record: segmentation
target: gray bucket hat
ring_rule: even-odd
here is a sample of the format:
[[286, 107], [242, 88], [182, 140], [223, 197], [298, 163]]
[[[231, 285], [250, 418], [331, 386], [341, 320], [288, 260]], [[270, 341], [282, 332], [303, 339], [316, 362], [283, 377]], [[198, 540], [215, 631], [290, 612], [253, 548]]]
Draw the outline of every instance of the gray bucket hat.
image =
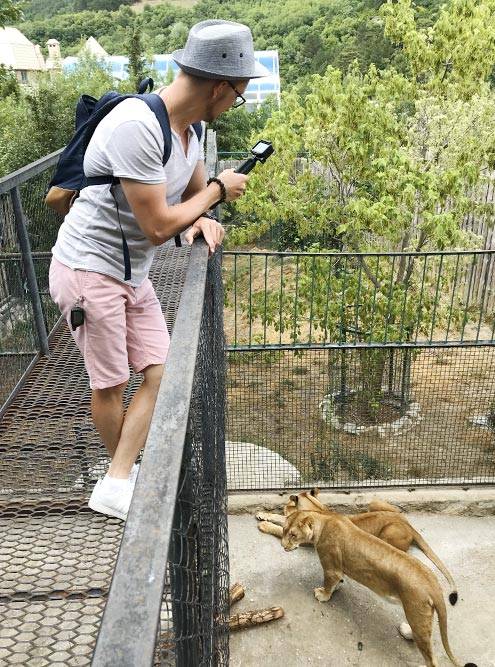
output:
[[232, 81], [270, 76], [271, 72], [262, 65], [255, 61], [252, 34], [248, 27], [239, 23], [220, 20], [206, 20], [198, 23], [191, 28], [185, 47], [172, 53], [172, 57], [182, 70], [193, 75], [205, 78]]

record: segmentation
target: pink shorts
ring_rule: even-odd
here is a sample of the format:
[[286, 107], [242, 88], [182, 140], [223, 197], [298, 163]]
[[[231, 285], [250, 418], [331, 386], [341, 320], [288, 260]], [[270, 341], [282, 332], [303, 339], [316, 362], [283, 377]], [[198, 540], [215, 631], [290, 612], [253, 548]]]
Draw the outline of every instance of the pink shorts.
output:
[[138, 373], [150, 365], [164, 364], [168, 351], [170, 338], [161, 308], [150, 280], [146, 279], [137, 289], [97, 272], [70, 269], [53, 257], [50, 267], [49, 278], [50, 294], [70, 326], [70, 311], [78, 299], [85, 313], [85, 323], [71, 332], [84, 358], [92, 389], [104, 389], [126, 382], [129, 378], [129, 364]]

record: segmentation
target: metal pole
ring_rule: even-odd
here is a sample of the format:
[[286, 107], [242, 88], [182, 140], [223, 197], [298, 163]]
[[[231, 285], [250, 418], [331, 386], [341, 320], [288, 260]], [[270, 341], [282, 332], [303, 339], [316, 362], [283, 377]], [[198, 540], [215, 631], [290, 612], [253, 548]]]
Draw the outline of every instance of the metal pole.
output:
[[15, 221], [17, 235], [22, 255], [22, 259], [24, 271], [27, 281], [28, 289], [33, 309], [35, 324], [39, 342], [39, 350], [44, 356], [49, 356], [49, 349], [47, 329], [43, 313], [42, 304], [34, 267], [33, 259], [23, 211], [19, 188], [16, 186], [10, 191]]

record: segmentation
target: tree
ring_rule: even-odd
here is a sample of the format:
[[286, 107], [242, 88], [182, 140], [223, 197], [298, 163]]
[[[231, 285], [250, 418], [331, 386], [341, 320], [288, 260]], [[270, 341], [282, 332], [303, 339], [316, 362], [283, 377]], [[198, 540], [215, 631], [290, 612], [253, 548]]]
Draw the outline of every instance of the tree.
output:
[[11, 68], [7, 68], [2, 64], [0, 64], [0, 100], [9, 96], [10, 95], [14, 96], [15, 98], [19, 98], [20, 94], [20, 86], [18, 82], [14, 72]]
[[[484, 214], [493, 219], [493, 205], [480, 202], [479, 189], [490, 180], [495, 161], [495, 97], [487, 83], [495, 57], [495, 3], [491, 1], [456, 0], [441, 10], [432, 28], [418, 28], [410, 0], [383, 5], [385, 34], [401, 47], [405, 65], [404, 72], [372, 66], [363, 74], [356, 63], [346, 75], [331, 66], [322, 77], [317, 75], [284, 96], [282, 108], [268, 120], [264, 134], [272, 140], [277, 151], [264, 167], [251, 175], [249, 193], [237, 203], [237, 210], [248, 219], [257, 218], [234, 237], [239, 243], [255, 239], [281, 221], [303, 241], [307, 250], [328, 248], [325, 239], [333, 239], [330, 248], [352, 252], [429, 251], [471, 247], [477, 240], [461, 228], [467, 213]], [[342, 312], [353, 314], [349, 317], [358, 340], [405, 340], [415, 329], [426, 334], [434, 313], [438, 325], [449, 311], [460, 318], [460, 296], [449, 292], [455, 268], [453, 263], [436, 266], [424, 277], [420, 258], [402, 256], [395, 262], [376, 263], [365, 256], [345, 264], [336, 260], [331, 270], [308, 259], [300, 262], [298, 269], [300, 283], [297, 303], [290, 284], [284, 285], [288, 293], [281, 318], [278, 292], [256, 298], [250, 315], [298, 334], [311, 311], [313, 327], [339, 340], [348, 323]], [[382, 383], [385, 353], [379, 350], [361, 354], [362, 387], [369, 406], [374, 405]], [[300, 155], [308, 155], [303, 172], [294, 171], [294, 164]], [[339, 295], [328, 304], [327, 294]], [[316, 233], [320, 239], [312, 245]]]
[[129, 58], [129, 79], [135, 90], [137, 90], [141, 81], [147, 74], [147, 69], [144, 54], [144, 49], [142, 41], [142, 32], [140, 23], [137, 18], [128, 30], [127, 34], [126, 53]]
[[13, 0], [0, 0], [0, 28], [4, 27], [8, 24], [14, 23], [22, 19], [23, 15], [22, 11], [19, 4]]

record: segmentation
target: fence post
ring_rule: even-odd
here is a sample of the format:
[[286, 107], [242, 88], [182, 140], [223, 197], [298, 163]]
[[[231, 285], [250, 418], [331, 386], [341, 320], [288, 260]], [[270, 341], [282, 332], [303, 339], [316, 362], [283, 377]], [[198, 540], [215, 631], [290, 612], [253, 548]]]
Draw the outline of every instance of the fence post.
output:
[[39, 343], [39, 348], [43, 355], [48, 356], [49, 352], [48, 336], [43, 312], [41, 299], [35, 272], [29, 238], [25, 222], [25, 219], [18, 185], [10, 191], [15, 221], [17, 235], [21, 251], [24, 271], [27, 281], [28, 289], [33, 309], [36, 330]]
[[217, 154], [217, 150], [216, 133], [214, 130], [208, 129], [206, 139], [206, 169], [208, 177], [212, 177], [216, 175], [218, 155]]

